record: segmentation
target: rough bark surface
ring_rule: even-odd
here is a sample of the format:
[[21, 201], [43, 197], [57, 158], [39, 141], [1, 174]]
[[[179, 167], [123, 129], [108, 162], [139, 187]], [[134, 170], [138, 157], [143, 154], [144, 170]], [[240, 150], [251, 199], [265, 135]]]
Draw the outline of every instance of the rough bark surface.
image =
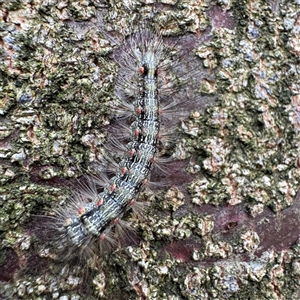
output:
[[[299, 223], [300, 205], [299, 186], [300, 104], [299, 66], [300, 46], [300, 1], [229, 0], [209, 1], [202, 0], [120, 1], [75, 0], [71, 1], [41, 0], [0, 0], [0, 278], [0, 299], [173, 299], [300, 299], [300, 259]], [[186, 109], [190, 117], [179, 123], [180, 134], [175, 146], [165, 153], [174, 157], [170, 178], [171, 186], [141, 193], [140, 198], [152, 202], [147, 215], [142, 221], [129, 213], [126, 218], [134, 222], [137, 231], [135, 239], [94, 264], [63, 261], [55, 252], [36, 215], [51, 215], [53, 209], [67, 201], [73, 183], [91, 170], [94, 163], [103, 159], [105, 142], [114, 119], [115, 84], [118, 68], [112, 54], [120, 37], [126, 38], [146, 20], [162, 35], [192, 52], [199, 60], [199, 82], [196, 89], [209, 106], [188, 102]]]

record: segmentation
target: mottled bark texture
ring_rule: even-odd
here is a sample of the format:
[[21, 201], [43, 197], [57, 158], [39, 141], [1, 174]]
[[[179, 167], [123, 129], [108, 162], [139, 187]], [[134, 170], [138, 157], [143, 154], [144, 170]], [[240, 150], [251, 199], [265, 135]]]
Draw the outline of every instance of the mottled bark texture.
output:
[[[177, 299], [300, 299], [300, 261], [299, 222], [300, 198], [297, 194], [300, 179], [299, 134], [300, 93], [299, 78], [300, 34], [300, 0], [234, 0], [204, 1], [198, 0], [124, 1], [76, 0], [72, 1], [40, 0], [0, 0], [0, 238], [0, 299]], [[180, 121], [175, 145], [167, 150], [166, 156], [173, 155], [169, 185], [143, 192], [139, 197], [152, 203], [144, 220], [128, 214], [125, 218], [134, 222], [136, 230], [135, 243], [129, 241], [96, 264], [61, 261], [52, 245], [47, 232], [36, 215], [50, 215], [56, 207], [63, 204], [80, 177], [93, 171], [95, 162], [104, 160], [106, 139], [114, 122], [115, 80], [119, 69], [111, 54], [119, 41], [145, 24], [197, 57], [198, 65], [186, 67], [200, 73], [197, 86], [193, 85], [203, 100], [211, 103], [206, 108], [196, 99], [187, 101], [186, 112], [190, 117]]]

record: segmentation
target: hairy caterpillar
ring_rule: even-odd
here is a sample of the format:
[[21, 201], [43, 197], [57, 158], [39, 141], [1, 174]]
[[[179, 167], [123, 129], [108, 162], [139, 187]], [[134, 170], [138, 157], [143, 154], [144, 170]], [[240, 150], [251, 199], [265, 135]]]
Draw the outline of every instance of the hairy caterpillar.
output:
[[[124, 213], [131, 208], [138, 213], [142, 205], [136, 201], [140, 191], [147, 182], [154, 164], [157, 160], [159, 143], [161, 132], [161, 112], [168, 116], [168, 111], [174, 117], [179, 117], [180, 111], [175, 107], [179, 103], [171, 97], [174, 91], [169, 75], [165, 71], [170, 50], [163, 42], [162, 37], [147, 30], [142, 30], [132, 35], [120, 51], [118, 62], [121, 69], [117, 84], [117, 93], [121, 100], [121, 104], [117, 111], [133, 118], [130, 128], [130, 141], [121, 150], [125, 151], [122, 159], [116, 167], [115, 175], [109, 179], [105, 179], [105, 175], [99, 174], [100, 179], [91, 179], [86, 186], [73, 195], [73, 198], [67, 206], [56, 210], [53, 226], [57, 243], [67, 257], [80, 256], [89, 257], [93, 254], [98, 254], [114, 246], [117, 243], [112, 231], [115, 226], [118, 237], [130, 226], [121, 219]], [[115, 136], [123, 137], [124, 131], [120, 133], [115, 133]], [[165, 107], [161, 106], [160, 100], [165, 101]], [[99, 194], [99, 188], [104, 188]], [[123, 109], [131, 111], [130, 114]]]
[[[107, 182], [103, 192], [98, 194], [99, 181], [89, 182], [84, 192], [80, 190], [67, 207], [57, 210], [57, 217], [55, 225], [60, 244], [71, 253], [76, 251], [97, 253], [116, 242], [110, 236], [111, 227], [125, 225], [120, 219], [128, 207], [134, 207], [134, 203], [141, 188], [146, 182], [148, 178], [157, 154], [160, 126], [160, 112], [158, 92], [158, 68], [162, 58], [164, 50], [161, 37], [146, 31], [138, 33], [130, 39], [126, 46], [131, 51], [123, 54], [120, 62], [121, 68], [133, 67], [136, 74], [136, 80], [134, 100], [132, 104], [134, 120], [131, 124], [131, 141], [126, 145], [127, 151], [120, 163], [115, 175]], [[124, 82], [120, 80], [119, 85], [124, 87]]]

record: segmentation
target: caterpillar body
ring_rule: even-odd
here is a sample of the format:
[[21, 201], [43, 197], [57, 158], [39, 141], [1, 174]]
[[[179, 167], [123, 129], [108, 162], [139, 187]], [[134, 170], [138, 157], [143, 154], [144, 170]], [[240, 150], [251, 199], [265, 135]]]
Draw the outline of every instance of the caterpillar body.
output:
[[[157, 155], [160, 129], [160, 103], [158, 89], [159, 66], [164, 54], [164, 49], [161, 36], [144, 31], [132, 37], [127, 45], [128, 52], [124, 51], [120, 63], [123, 68], [134, 66], [135, 79], [134, 94], [134, 102], [127, 105], [133, 108], [133, 121], [130, 126], [131, 132], [130, 141], [126, 146], [127, 151], [120, 163], [116, 174], [109, 180], [102, 192], [98, 194], [98, 183], [90, 182], [84, 191], [78, 192], [74, 199], [66, 207], [56, 210], [59, 222], [55, 226], [59, 233], [57, 237], [60, 245], [72, 255], [79, 252], [73, 249], [78, 249], [80, 253], [101, 253], [103, 249], [112, 246], [116, 242], [111, 236], [111, 229], [115, 226], [126, 226], [120, 218], [130, 207], [134, 207], [139, 192], [148, 179]], [[120, 79], [119, 86], [124, 86], [124, 79]]]

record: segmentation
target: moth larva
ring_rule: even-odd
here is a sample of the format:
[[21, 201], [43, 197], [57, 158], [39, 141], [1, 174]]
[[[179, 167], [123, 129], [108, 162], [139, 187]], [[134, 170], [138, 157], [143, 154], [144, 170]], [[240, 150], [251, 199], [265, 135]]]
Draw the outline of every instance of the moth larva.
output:
[[[160, 128], [160, 105], [158, 87], [159, 66], [164, 54], [164, 48], [161, 37], [146, 31], [142, 31], [131, 37], [126, 46], [129, 51], [124, 51], [119, 62], [121, 68], [133, 73], [136, 80], [134, 87], [134, 102], [127, 107], [133, 106], [133, 121], [130, 127], [131, 132], [130, 141], [126, 146], [127, 151], [120, 163], [115, 175], [109, 180], [102, 193], [97, 194], [97, 181], [93, 183], [90, 182], [84, 192], [78, 192], [77, 196], [65, 207], [57, 211], [58, 218], [55, 227], [58, 231], [58, 240], [68, 252], [81, 253], [86, 252], [97, 253], [107, 247], [112, 245], [116, 242], [111, 236], [112, 227], [126, 226], [120, 219], [126, 210], [133, 206], [142, 187], [147, 182], [157, 154]], [[119, 86], [124, 86], [124, 81], [119, 81]]]

